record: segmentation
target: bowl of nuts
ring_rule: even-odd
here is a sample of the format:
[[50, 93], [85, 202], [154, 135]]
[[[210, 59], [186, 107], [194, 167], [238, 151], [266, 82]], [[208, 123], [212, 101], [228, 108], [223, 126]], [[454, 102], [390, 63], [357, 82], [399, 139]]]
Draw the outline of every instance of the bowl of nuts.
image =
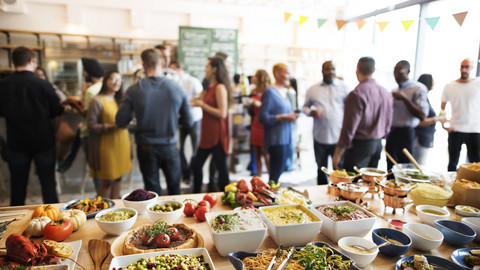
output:
[[173, 200], [159, 200], [149, 203], [147, 206], [147, 212], [150, 218], [154, 221], [160, 220], [160, 219], [164, 221], [168, 224], [172, 224], [181, 217], [185, 205], [181, 202]]

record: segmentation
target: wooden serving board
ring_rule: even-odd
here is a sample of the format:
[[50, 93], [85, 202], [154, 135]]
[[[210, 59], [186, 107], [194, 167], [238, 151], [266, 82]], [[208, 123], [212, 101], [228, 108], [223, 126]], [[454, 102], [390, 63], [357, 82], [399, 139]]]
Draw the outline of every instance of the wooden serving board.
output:
[[[0, 236], [1, 237], [0, 242], [0, 248], [5, 248], [5, 244], [6, 238], [10, 235], [14, 233], [17, 233], [22, 234], [26, 228], [31, 219], [33, 212], [33, 210], [26, 210], [24, 214], [18, 215], [17, 219], [19, 220], [14, 221], [8, 225], [5, 232], [1, 235]], [[3, 211], [1, 213], [6, 213], [9, 211]]]

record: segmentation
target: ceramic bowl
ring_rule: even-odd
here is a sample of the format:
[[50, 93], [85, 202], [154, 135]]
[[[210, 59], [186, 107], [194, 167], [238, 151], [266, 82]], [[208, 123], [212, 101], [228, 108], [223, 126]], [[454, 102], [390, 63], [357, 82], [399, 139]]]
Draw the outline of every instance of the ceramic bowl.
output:
[[431, 205], [418, 205], [417, 207], [416, 205], [416, 210], [417, 214], [422, 221], [424, 223], [433, 226], [435, 226], [434, 220], [444, 219], [448, 219], [450, 215], [450, 212], [446, 209], [444, 208]]
[[344, 237], [338, 240], [338, 245], [342, 253], [354, 260], [358, 267], [362, 267], [366, 266], [372, 262], [376, 257], [379, 251], [377, 247], [371, 252], [366, 254], [362, 253], [354, 252], [346, 248], [346, 246], [360, 245], [365, 248], [371, 248], [376, 246], [375, 242], [359, 237]]
[[455, 213], [460, 216], [469, 217], [479, 217], [480, 215], [480, 209], [471, 206], [463, 205], [459, 205], [455, 206]]
[[412, 247], [417, 248], [415, 249], [423, 250], [427, 251], [435, 249], [441, 245], [443, 241], [444, 237], [442, 233], [437, 229], [425, 224], [415, 223], [408, 223], [403, 226], [403, 232], [411, 238], [412, 242]]
[[478, 242], [480, 242], [480, 217], [466, 217], [461, 219], [461, 222], [466, 224], [472, 228], [474, 231], [475, 229], [476, 235], [475, 240]]
[[139, 215], [145, 213], [147, 208], [147, 205], [152, 202], [157, 200], [158, 198], [158, 194], [154, 192], [150, 191], [148, 192], [154, 195], [154, 197], [152, 198], [147, 200], [141, 201], [132, 201], [124, 199], [132, 192], [123, 195], [121, 198], [126, 208], [127, 207], [131, 208], [136, 209]]
[[[184, 204], [181, 202], [173, 200], [157, 200], [159, 201], [154, 201], [148, 204], [147, 207], [147, 212], [149, 216], [154, 222], [158, 220], [162, 220], [166, 222], [168, 224], [172, 224], [179, 219], [182, 215], [183, 214]], [[176, 203], [181, 205], [182, 206], [178, 209], [174, 211], [170, 212], [159, 212], [151, 210], [155, 205], [164, 205], [168, 203]]]
[[[111, 209], [106, 209], [99, 212], [95, 217], [96, 222], [100, 229], [108, 234], [115, 235], [119, 235], [133, 227], [135, 223], [138, 216], [138, 212], [132, 208], [109, 208]], [[101, 220], [104, 215], [116, 211], [125, 211], [135, 214], [128, 219], [120, 221], [114, 221], [110, 222]]]
[[449, 220], [435, 220], [435, 228], [439, 230], [444, 236], [445, 241], [451, 245], [457, 246], [461, 246], [466, 245], [474, 240], [476, 236], [476, 231], [469, 226], [463, 223], [457, 221]]
[[406, 253], [410, 249], [412, 242], [409, 236], [401, 231], [395, 229], [387, 228], [377, 228], [372, 231], [372, 239], [374, 243], [378, 245], [383, 243], [387, 241], [384, 237], [400, 242], [403, 245], [392, 244], [378, 248], [380, 252], [388, 256], [394, 257], [402, 255]]

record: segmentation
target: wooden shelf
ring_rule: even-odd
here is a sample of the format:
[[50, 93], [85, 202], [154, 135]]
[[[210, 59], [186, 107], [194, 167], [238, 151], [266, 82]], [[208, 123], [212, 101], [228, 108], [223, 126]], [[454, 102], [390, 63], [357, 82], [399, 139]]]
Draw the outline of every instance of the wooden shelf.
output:
[[[18, 45], [2, 44], [0, 44], [0, 49], [14, 49], [20, 46]], [[43, 47], [39, 46], [24, 46], [32, 50], [43, 50]]]

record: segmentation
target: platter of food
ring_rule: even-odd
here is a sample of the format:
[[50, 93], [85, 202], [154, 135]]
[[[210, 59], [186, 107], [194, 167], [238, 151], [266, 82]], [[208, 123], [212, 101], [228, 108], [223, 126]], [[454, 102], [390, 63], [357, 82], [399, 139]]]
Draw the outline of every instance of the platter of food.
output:
[[441, 257], [430, 255], [414, 255], [402, 258], [396, 262], [395, 266], [395, 270], [401, 270], [409, 268], [407, 269], [420, 270], [426, 269], [443, 270], [463, 270], [464, 268], [458, 265], [453, 262], [448, 260]]
[[66, 203], [62, 206], [61, 211], [69, 209], [78, 209], [84, 211], [88, 218], [93, 218], [100, 211], [115, 206], [115, 202], [112, 200], [98, 196], [98, 197], [92, 199], [88, 197], [80, 199], [75, 199], [70, 201]]
[[478, 248], [464, 248], [458, 249], [452, 252], [451, 257], [452, 260], [457, 264], [466, 269], [473, 269], [474, 266], [480, 266], [480, 248], [476, 247]]

